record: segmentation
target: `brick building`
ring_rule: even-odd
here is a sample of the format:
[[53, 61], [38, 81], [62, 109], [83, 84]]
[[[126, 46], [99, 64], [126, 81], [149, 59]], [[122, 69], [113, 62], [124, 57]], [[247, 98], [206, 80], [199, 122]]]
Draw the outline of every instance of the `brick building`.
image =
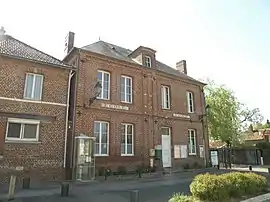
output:
[[[96, 168], [110, 167], [114, 172], [119, 166], [123, 166], [130, 170], [143, 163], [149, 165], [150, 149], [156, 149], [155, 155], [156, 165], [178, 169], [186, 165], [204, 165], [206, 161], [204, 157], [208, 157], [208, 138], [203, 128], [205, 109], [203, 89], [204, 84], [187, 75], [186, 61], [176, 62], [176, 70], [160, 62], [156, 58], [154, 49], [141, 46], [133, 51], [102, 41], [97, 42], [80, 48], [73, 47], [74, 39], [74, 33], [70, 33], [70, 39], [67, 43], [68, 51], [64, 61], [72, 64], [77, 61], [77, 82], [74, 92], [76, 103], [76, 107], [74, 115], [74, 135], [84, 134], [96, 138], [95, 145], [95, 154]], [[167, 143], [167, 151], [162, 142], [162, 135], [167, 135], [170, 141], [164, 139]], [[98, 83], [101, 84], [101, 90], [94, 100], [96, 92], [95, 87]], [[160, 148], [164, 152], [158, 157]]]
[[62, 177], [65, 160], [65, 139], [67, 132], [67, 119], [66, 117], [67, 109], [69, 78], [72, 70], [70, 65], [66, 65], [61, 61], [30, 46], [6, 34], [2, 27], [0, 31], [0, 175], [7, 179], [12, 172], [20, 172], [23, 176], [26, 172], [35, 178], [44, 179], [58, 179]]

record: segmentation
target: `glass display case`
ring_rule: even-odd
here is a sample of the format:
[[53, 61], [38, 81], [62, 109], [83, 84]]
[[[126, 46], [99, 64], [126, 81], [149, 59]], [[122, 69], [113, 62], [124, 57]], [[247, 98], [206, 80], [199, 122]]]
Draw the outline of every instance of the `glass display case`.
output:
[[95, 138], [93, 137], [89, 137], [83, 134], [81, 134], [75, 138], [76, 140], [76, 180], [85, 181], [87, 181], [95, 179], [95, 159], [94, 152]]

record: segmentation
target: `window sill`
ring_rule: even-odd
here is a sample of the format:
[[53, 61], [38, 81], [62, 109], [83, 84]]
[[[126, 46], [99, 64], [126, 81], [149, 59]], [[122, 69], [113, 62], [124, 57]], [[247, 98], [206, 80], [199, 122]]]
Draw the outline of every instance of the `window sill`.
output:
[[160, 108], [163, 110], [170, 111], [172, 109], [170, 108]]
[[34, 101], [41, 102], [43, 100], [41, 99], [37, 99], [31, 98], [23, 97], [24, 100]]
[[98, 157], [108, 157], [110, 155], [106, 154], [96, 154], [93, 156]]
[[135, 103], [132, 102], [120, 101], [120, 102], [124, 104], [128, 104], [131, 105]]
[[121, 154], [122, 157], [133, 157], [135, 155], [133, 154]]
[[196, 156], [198, 154], [194, 153], [189, 153], [189, 156]]
[[103, 101], [110, 101], [110, 99], [102, 98], [96, 98], [97, 102], [98, 100]]
[[195, 114], [195, 111], [191, 112], [188, 112], [188, 114]]
[[38, 141], [36, 141], [32, 140], [34, 141], [26, 140], [7, 140], [4, 142], [10, 144], [8, 143], [16, 144], [39, 144], [42, 142]]

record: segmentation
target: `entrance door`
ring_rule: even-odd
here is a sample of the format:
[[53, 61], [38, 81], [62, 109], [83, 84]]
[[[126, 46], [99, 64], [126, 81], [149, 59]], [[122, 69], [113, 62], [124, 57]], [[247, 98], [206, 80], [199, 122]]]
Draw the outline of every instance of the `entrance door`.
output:
[[162, 128], [162, 159], [163, 167], [166, 168], [170, 168], [172, 167], [171, 150], [171, 139], [170, 128]]
[[95, 177], [95, 167], [94, 148], [93, 150], [94, 144], [94, 140], [90, 137], [83, 135], [79, 135], [81, 136], [76, 137], [76, 155], [77, 159], [76, 164], [76, 180], [85, 181], [93, 180]]

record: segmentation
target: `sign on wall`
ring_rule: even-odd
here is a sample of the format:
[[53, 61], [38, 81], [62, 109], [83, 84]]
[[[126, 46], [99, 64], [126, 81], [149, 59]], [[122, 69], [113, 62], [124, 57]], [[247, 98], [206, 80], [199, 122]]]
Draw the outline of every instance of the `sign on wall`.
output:
[[200, 157], [200, 158], [204, 158], [205, 157], [204, 154], [205, 156], [204, 150], [204, 146], [203, 145], [199, 145]]
[[211, 151], [210, 153], [212, 166], [216, 166], [219, 165], [218, 160], [218, 151]]
[[116, 105], [112, 104], [101, 103], [101, 107], [114, 109], [121, 110], [129, 110], [129, 107], [120, 105]]
[[187, 145], [180, 145], [180, 158], [187, 158], [188, 156], [187, 149]]
[[174, 145], [174, 157], [175, 159], [179, 159], [180, 157], [180, 145]]
[[183, 118], [190, 119], [190, 116], [188, 115], [183, 114], [173, 113], [173, 116], [179, 118]]

